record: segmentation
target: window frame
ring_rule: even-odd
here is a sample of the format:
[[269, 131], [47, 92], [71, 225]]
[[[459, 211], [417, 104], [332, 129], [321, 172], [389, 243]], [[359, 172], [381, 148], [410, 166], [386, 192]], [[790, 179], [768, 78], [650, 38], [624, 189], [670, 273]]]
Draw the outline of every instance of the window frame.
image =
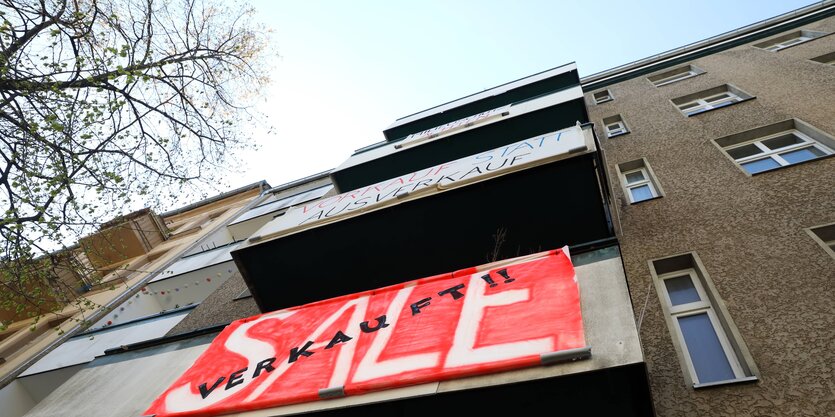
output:
[[706, 72], [690, 64], [648, 77], [646, 79], [656, 87], [660, 87], [682, 81], [705, 73]]
[[[791, 118], [718, 138], [711, 141], [725, 156], [747, 176], [752, 176], [774, 171], [792, 166], [799, 165], [835, 156], [835, 139], [829, 134], [799, 119]], [[780, 160], [770, 158], [780, 166], [754, 173], [749, 172], [739, 161], [744, 163], [768, 157], [772, 154], [779, 153], [784, 153], [808, 147], [813, 147], [824, 155], [794, 163], [790, 163], [780, 156]], [[777, 149], [773, 151], [765, 152], [738, 159], [731, 155], [728, 151], [757, 142], [765, 141], [785, 134], [791, 134], [806, 142]], [[787, 165], [782, 165], [783, 160]], [[762, 150], [761, 146], [756, 146]]]
[[[688, 117], [708, 111], [724, 107], [743, 101], [744, 99], [732, 91], [726, 91], [704, 97], [696, 98], [696, 99], [679, 104], [677, 104], [678, 109]], [[708, 101], [708, 99], [718, 97], [726, 94], [729, 97], [713, 101]], [[695, 103], [695, 106], [686, 109], [682, 107]]]
[[[759, 371], [749, 351], [714, 284], [696, 252], [686, 252], [661, 258], [651, 259], [647, 261], [654, 286], [659, 297], [665, 321], [670, 332], [686, 384], [695, 389], [699, 389], [712, 386], [758, 381]], [[700, 382], [691, 358], [678, 318], [700, 314], [706, 312], [735, 378], [708, 382]], [[673, 308], [665, 280], [680, 277], [685, 275], [689, 277], [701, 300], [681, 305], [677, 310]]]
[[[626, 190], [627, 196], [631, 204], [637, 203], [654, 199], [659, 197], [659, 194], [654, 185], [648, 171], [645, 166], [643, 166], [638, 168], [626, 171], [620, 173], [623, 185]], [[638, 200], [636, 201], [631, 191], [648, 184], [652, 197], [645, 199]], [[636, 182], [630, 183], [627, 178], [627, 175], [636, 172], [641, 172], [644, 178]]]
[[[637, 204], [664, 197], [664, 192], [651, 166], [645, 158], [640, 158], [631, 161], [615, 164], [615, 171], [623, 193], [629, 205]], [[637, 188], [647, 184], [653, 197], [636, 201], [634, 201], [631, 189]], [[626, 176], [631, 173], [641, 171], [643, 179], [632, 183], [628, 182]]]
[[[605, 134], [607, 138], [610, 138], [630, 133], [630, 129], [619, 113], [616, 115], [606, 117], [602, 119], [603, 129]], [[610, 129], [610, 126], [618, 125], [619, 127], [615, 129]]]
[[[600, 91], [592, 93], [592, 98], [596, 105], [599, 105], [608, 102], [613, 101], [614, 97], [609, 89], [605, 89]], [[599, 98], [598, 95], [601, 94], [606, 94]]]
[[[696, 310], [702, 310], [710, 307], [709, 302], [704, 300], [710, 300], [699, 281], [693, 268], [688, 269], [678, 270], [662, 274], [658, 276], [665, 288], [665, 299], [670, 309], [671, 314], [679, 314], [690, 313]], [[665, 281], [674, 278], [682, 277], [683, 276], [688, 276], [693, 284], [700, 300], [684, 304], [674, 305], [666, 286]]]
[[[778, 132], [773, 134], [732, 145], [722, 148], [734, 161], [739, 166], [749, 174], [753, 175], [803, 163], [804, 162], [818, 159], [833, 154], [832, 150], [821, 144], [802, 132], [796, 129]], [[804, 161], [793, 163], [786, 160], [782, 155], [787, 153], [806, 148], [813, 148], [817, 149], [824, 154], [824, 155]], [[792, 135], [804, 141], [775, 149], [768, 148], [763, 142], [786, 135]], [[757, 172], [751, 172], [746, 169], [744, 164], [766, 159], [770, 159], [778, 163], [778, 167], [773, 168]], [[752, 144], [760, 150], [760, 153], [739, 158], [734, 158], [728, 151], [750, 145]]]
[[759, 43], [751, 45], [757, 48], [771, 52], [778, 52], [785, 49], [806, 43], [819, 38], [829, 35], [830, 33], [812, 30], [801, 29], [790, 33], [775, 37]]
[[[683, 355], [695, 384], [705, 384], [698, 380], [698, 374], [694, 365], [678, 318], [691, 316], [706, 313], [734, 375], [733, 381], [746, 377], [733, 348], [718, 317], [713, 309], [709, 296], [705, 291], [694, 269], [688, 269], [674, 271], [657, 276], [664, 291], [665, 298], [676, 332], [675, 336], [678, 337], [680, 345], [683, 351]], [[701, 300], [677, 306], [672, 303], [665, 281], [672, 278], [676, 278], [688, 275]], [[711, 381], [705, 383], [712, 383], [720, 381]]]
[[[605, 124], [605, 129], [608, 137], [612, 137], [622, 135], [630, 132], [629, 131], [625, 124], [622, 120], [617, 120], [607, 124]], [[614, 125], [619, 125], [618, 129], [611, 129], [609, 128]]]
[[692, 117], [699, 114], [726, 107], [754, 99], [756, 97], [730, 84], [722, 84], [718, 86], [671, 99], [669, 100], [685, 117]]
[[807, 36], [801, 34], [801, 36], [795, 38], [791, 38], [785, 41], [780, 42], [761, 48], [765, 50], [774, 52], [814, 39], [813, 37]]

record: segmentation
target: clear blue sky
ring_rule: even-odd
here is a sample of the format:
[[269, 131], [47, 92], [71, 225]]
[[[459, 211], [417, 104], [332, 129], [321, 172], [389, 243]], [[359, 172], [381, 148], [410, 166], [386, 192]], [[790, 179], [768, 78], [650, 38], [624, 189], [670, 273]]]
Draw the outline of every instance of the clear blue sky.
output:
[[338, 166], [356, 149], [383, 139], [382, 130], [400, 117], [569, 62], [577, 63], [581, 77], [766, 19], [814, 3], [794, 0], [604, 1], [534, 1], [456, 0], [434, 1], [307, 0], [301, 1], [249, 0], [258, 11], [257, 18], [273, 32], [270, 48], [280, 56], [272, 62], [272, 84], [259, 106], [275, 130], [270, 134], [263, 125], [252, 126], [252, 140], [262, 145], [259, 152], [244, 153], [240, 161], [246, 172], [233, 176], [217, 190], [222, 191], [264, 179], [274, 186]]

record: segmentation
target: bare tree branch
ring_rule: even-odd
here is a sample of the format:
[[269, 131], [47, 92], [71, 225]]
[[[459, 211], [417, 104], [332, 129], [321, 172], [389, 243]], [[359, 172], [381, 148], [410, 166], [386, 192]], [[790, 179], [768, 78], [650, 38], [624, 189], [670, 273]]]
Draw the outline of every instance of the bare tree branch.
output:
[[250, 114], [247, 100], [257, 96], [267, 79], [262, 68], [266, 51], [265, 32], [252, 25], [252, 9], [231, 9], [221, 0], [0, 0], [0, 252], [0, 309], [8, 308], [16, 290], [21, 304], [54, 307], [54, 303], [37, 303], [32, 294], [56, 301], [58, 285], [41, 285], [51, 279], [41, 263], [60, 247], [70, 245], [116, 213], [135, 209], [135, 200], [148, 207], [159, 196], [182, 193], [186, 184], [211, 184], [224, 174], [217, 169], [227, 164], [237, 151], [249, 146], [241, 125]]

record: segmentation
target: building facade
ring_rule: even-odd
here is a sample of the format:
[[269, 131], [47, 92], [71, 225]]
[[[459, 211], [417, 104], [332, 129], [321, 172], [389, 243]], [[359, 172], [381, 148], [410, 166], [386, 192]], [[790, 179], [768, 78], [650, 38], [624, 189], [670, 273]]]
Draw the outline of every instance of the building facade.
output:
[[147, 282], [161, 287], [141, 292], [174, 294], [218, 272], [225, 278], [186, 310], [173, 309], [178, 319], [153, 336], [111, 345], [30, 409], [26, 416], [89, 415], [233, 415], [243, 417], [290, 415], [417, 415], [436, 410], [487, 415], [556, 413], [631, 416], [821, 416], [835, 413], [835, 306], [835, 158], [835, 13], [835, 2], [827, 1], [594, 75], [580, 77], [576, 65], [568, 64], [398, 119], [384, 131], [385, 141], [361, 148], [334, 170], [258, 192]]
[[[711, 40], [583, 79], [590, 117], [601, 140], [618, 220], [618, 237], [651, 383], [654, 404], [659, 415], [831, 415], [835, 410], [833, 398], [835, 353], [832, 298], [835, 293], [835, 261], [831, 255], [835, 230], [835, 112], [835, 36], [835, 21], [831, 6], [776, 18], [733, 35]], [[711, 338], [722, 342], [710, 348], [704, 340]]]

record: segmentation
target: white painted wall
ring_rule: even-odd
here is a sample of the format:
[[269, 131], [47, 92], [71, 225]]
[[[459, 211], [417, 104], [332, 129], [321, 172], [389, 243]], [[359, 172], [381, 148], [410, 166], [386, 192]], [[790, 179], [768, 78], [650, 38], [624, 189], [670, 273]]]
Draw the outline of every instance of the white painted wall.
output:
[[155, 296], [143, 292], [139, 292], [123, 303], [93, 325], [90, 329], [99, 329], [105, 327], [124, 323], [144, 317], [157, 314], [163, 310], [163, 308]]
[[15, 381], [19, 381], [29, 394], [34, 403], [37, 404], [84, 367], [85, 364], [78, 365], [62, 368], [51, 371], [19, 378]]
[[272, 220], [277, 213], [269, 213], [269, 214], [256, 217], [247, 220], [239, 223], [232, 224], [227, 227], [229, 231], [234, 237], [235, 239], [240, 240], [251, 237], [254, 233], [264, 225]]
[[19, 376], [23, 377], [60, 368], [86, 363], [103, 354], [108, 349], [155, 338], [163, 336], [186, 316], [191, 310], [187, 310], [182, 312], [142, 321], [86, 335], [77, 336], [62, 344], [42, 358]]
[[31, 397], [29, 393], [19, 380], [15, 380], [0, 390], [0, 409], [4, 417], [20, 417], [30, 410], [36, 403]]
[[150, 281], [153, 282], [167, 279], [218, 263], [229, 261], [232, 259], [230, 252], [235, 249], [238, 245], [235, 244], [224, 247], [206, 251], [194, 255], [182, 257]]
[[209, 267], [196, 270], [168, 279], [152, 282], [146, 286], [149, 293], [155, 297], [162, 310], [169, 310], [193, 304], [199, 304], [231, 276], [238, 272], [235, 263], [230, 260]]
[[[186, 371], [200, 354], [205, 351], [213, 335], [201, 339], [203, 344], [182, 348], [178, 348], [182, 343], [167, 344], [146, 350], [125, 353], [97, 359], [92, 366], [85, 367], [28, 412], [25, 417], [87, 417], [96, 416], [119, 417], [134, 417], [141, 416], [143, 412], [160, 393]], [[5, 410], [0, 408], [0, 415], [6, 417]]]

